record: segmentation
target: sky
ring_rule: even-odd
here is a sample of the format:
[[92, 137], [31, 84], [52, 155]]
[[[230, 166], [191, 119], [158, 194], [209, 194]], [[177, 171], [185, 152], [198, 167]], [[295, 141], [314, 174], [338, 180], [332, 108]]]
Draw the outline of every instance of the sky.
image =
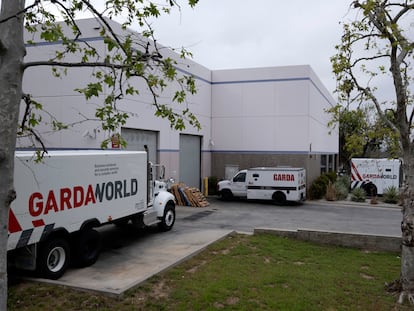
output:
[[[176, 0], [181, 6], [180, 10], [173, 10], [170, 15], [163, 15], [151, 21], [151, 25], [155, 32], [155, 37], [161, 45], [179, 49], [183, 47], [192, 52], [194, 61], [212, 70], [219, 69], [226, 69], [302, 65], [310, 65], [316, 74], [334, 98], [335, 80], [332, 70], [330, 59], [336, 53], [335, 46], [341, 42], [342, 28], [341, 22], [349, 22], [355, 19], [358, 13], [354, 10], [350, 11], [350, 6], [353, 0], [242, 0], [202, 0], [192, 9], [186, 4], [189, 0]], [[97, 7], [103, 7], [103, 0], [90, 1]], [[161, 4], [166, 0], [162, 0], [154, 3]]]
[[163, 16], [152, 22], [157, 40], [162, 45], [174, 48], [179, 48], [183, 47], [192, 52], [194, 61], [210, 69], [225, 69], [298, 65], [310, 65], [325, 86], [332, 94], [335, 88], [335, 80], [331, 66], [330, 59], [335, 53], [335, 45], [340, 43], [342, 31], [341, 21], [349, 21], [355, 17], [355, 13], [349, 13], [349, 7], [352, 0], [257, 0], [253, 1], [241, 0], [201, 0], [192, 10], [182, 0], [181, 12], [175, 11], [169, 16]]

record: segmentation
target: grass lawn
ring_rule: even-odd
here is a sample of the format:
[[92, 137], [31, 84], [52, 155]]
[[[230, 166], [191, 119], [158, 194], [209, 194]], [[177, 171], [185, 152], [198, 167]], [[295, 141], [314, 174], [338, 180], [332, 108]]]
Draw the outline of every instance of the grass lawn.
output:
[[385, 283], [398, 278], [400, 269], [400, 258], [396, 254], [369, 252], [346, 248], [321, 246], [304, 242], [263, 234], [251, 236], [235, 234], [211, 246], [203, 252], [182, 264], [162, 274], [155, 276], [140, 286], [129, 291], [119, 298], [115, 298], [77, 291], [69, 288], [38, 283], [26, 282], [11, 285], [9, 289], [8, 310], [186, 310], [324, 310], [412, 310], [412, 306], [396, 304], [396, 298], [388, 294], [384, 288]]

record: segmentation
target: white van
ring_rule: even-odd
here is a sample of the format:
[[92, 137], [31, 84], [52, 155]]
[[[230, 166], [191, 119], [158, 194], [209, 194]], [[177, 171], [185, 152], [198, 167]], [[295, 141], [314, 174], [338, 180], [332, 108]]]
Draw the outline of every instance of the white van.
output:
[[225, 200], [230, 200], [236, 197], [257, 200], [271, 200], [281, 205], [287, 201], [304, 201], [306, 198], [306, 171], [304, 168], [282, 167], [258, 167], [239, 171], [231, 180], [226, 180], [218, 182], [218, 192], [220, 197]]

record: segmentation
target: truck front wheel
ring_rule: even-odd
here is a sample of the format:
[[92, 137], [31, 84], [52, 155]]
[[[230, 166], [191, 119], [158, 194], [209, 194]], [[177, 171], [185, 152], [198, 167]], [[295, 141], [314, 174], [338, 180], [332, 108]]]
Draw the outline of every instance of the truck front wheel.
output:
[[175, 222], [175, 209], [173, 205], [171, 204], [167, 204], [165, 208], [163, 217], [162, 218], [160, 223], [158, 224], [161, 231], [167, 231], [171, 230]]
[[225, 189], [220, 192], [220, 198], [225, 201], [229, 201], [233, 199], [233, 195], [231, 191], [229, 189]]
[[45, 241], [41, 244], [39, 254], [37, 258], [37, 269], [41, 277], [52, 279], [57, 279], [61, 277], [65, 272], [69, 264], [70, 260], [70, 249], [69, 245], [65, 239], [61, 238], [56, 238]]

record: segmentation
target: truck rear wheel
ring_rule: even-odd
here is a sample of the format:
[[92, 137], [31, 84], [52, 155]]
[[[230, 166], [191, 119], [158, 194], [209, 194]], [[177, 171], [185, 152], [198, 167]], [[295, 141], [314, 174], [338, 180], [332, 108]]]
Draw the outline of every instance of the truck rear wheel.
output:
[[282, 192], [275, 192], [272, 197], [273, 201], [277, 204], [282, 205], [286, 203], [286, 195]]
[[65, 272], [69, 264], [70, 260], [70, 249], [69, 245], [65, 239], [61, 238], [56, 238], [45, 241], [41, 244], [39, 254], [37, 258], [37, 270], [40, 274], [40, 276], [45, 278], [52, 279], [57, 279], [61, 277]]
[[77, 237], [74, 242], [74, 247], [73, 245], [74, 253], [73, 260], [75, 265], [78, 267], [86, 267], [91, 265], [95, 263], [99, 256], [101, 251], [102, 241], [101, 236], [99, 232], [93, 229], [86, 229], [79, 232]]
[[377, 187], [372, 183], [368, 183], [364, 185], [363, 184], [362, 188], [366, 193], [366, 195], [370, 197], [374, 197], [377, 196]]
[[171, 230], [175, 222], [175, 209], [173, 205], [171, 204], [167, 204], [166, 208], [165, 206], [164, 214], [162, 218], [160, 223], [158, 225], [160, 230], [163, 231], [167, 231]]

